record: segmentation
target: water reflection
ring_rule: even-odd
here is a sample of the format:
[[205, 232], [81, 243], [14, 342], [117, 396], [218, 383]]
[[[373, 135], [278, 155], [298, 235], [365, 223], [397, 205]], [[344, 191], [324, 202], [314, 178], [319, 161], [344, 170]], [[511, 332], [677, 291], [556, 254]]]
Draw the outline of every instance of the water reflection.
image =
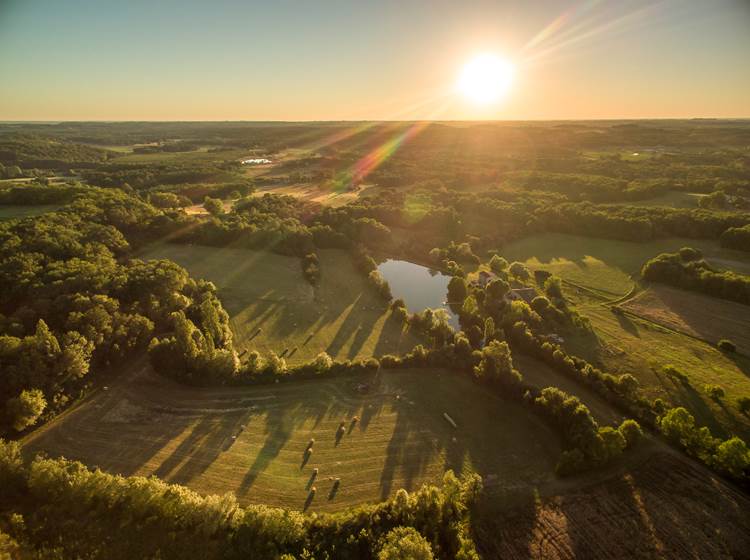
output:
[[450, 317], [450, 324], [458, 329], [458, 317], [445, 303], [447, 296], [447, 287], [450, 280], [450, 276], [424, 266], [406, 261], [389, 259], [379, 265], [378, 269], [389, 284], [394, 298], [400, 298], [404, 300], [410, 312], [418, 312], [428, 308], [436, 309], [441, 308], [446, 309]]

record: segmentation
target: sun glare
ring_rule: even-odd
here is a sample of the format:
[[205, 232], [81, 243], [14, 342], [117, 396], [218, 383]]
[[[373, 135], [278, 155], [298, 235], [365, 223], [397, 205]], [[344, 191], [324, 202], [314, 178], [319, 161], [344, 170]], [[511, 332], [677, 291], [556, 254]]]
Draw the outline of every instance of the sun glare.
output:
[[516, 69], [511, 62], [503, 58], [490, 54], [482, 54], [475, 57], [465, 64], [458, 79], [457, 88], [462, 95], [474, 103], [481, 105], [486, 105], [497, 101], [503, 97], [511, 87]]

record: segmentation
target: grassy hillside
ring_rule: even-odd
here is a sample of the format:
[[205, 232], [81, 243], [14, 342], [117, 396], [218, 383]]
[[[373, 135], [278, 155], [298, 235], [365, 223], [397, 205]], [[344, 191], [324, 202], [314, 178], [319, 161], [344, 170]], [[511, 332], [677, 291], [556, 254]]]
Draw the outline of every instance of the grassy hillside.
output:
[[[740, 354], [725, 354], [710, 344], [678, 332], [667, 326], [629, 315], [616, 315], [599, 300], [568, 290], [581, 314], [590, 319], [593, 329], [592, 334], [568, 333], [565, 337], [565, 345], [572, 354], [580, 355], [612, 373], [631, 373], [639, 380], [646, 396], [650, 398], [661, 398], [676, 405], [685, 406], [693, 413], [700, 424], [709, 426], [716, 434], [736, 434], [746, 438], [750, 435], [750, 419], [739, 411], [736, 401], [738, 397], [750, 395], [750, 359]], [[718, 384], [726, 390], [726, 397], [718, 402], [710, 399], [703, 389], [705, 384]], [[672, 365], [688, 376], [688, 384], [678, 381], [662, 372], [665, 365]], [[707, 317], [712, 313], [711, 307], [702, 312], [696, 308], [704, 302], [700, 298], [695, 300], [693, 306], [686, 302], [693, 319], [700, 315]], [[743, 322], [739, 315], [731, 313], [721, 317], [722, 321]], [[676, 308], [672, 308], [672, 313], [680, 313]]]
[[320, 251], [321, 284], [314, 289], [303, 277], [299, 259], [266, 252], [235, 249], [169, 244], [151, 246], [140, 258], [168, 258], [186, 268], [192, 276], [213, 281], [219, 289], [219, 295], [230, 316], [237, 349], [257, 350], [262, 353], [287, 351], [285, 358], [291, 364], [308, 361], [324, 350], [334, 358], [349, 359], [394, 353], [403, 354], [421, 341], [408, 332], [403, 332], [401, 324], [393, 319], [386, 305], [367, 284], [362, 274], [355, 269], [348, 254], [337, 250]]

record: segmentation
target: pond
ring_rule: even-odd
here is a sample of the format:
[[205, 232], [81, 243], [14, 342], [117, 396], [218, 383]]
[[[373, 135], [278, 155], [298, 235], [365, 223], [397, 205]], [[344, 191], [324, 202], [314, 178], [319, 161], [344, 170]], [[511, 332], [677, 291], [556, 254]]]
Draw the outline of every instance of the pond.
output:
[[445, 304], [447, 296], [447, 287], [451, 277], [442, 273], [420, 265], [406, 261], [389, 259], [379, 265], [378, 270], [390, 286], [394, 298], [400, 298], [404, 300], [410, 312], [419, 312], [427, 308], [444, 308], [450, 316], [450, 323], [454, 328], [458, 328], [458, 317]]

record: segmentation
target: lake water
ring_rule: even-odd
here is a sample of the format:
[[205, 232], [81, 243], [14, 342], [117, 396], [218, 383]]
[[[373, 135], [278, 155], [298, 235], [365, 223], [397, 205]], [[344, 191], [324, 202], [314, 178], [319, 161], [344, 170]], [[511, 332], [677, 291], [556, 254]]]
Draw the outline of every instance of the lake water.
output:
[[437, 309], [442, 308], [449, 312], [451, 325], [458, 329], [458, 317], [444, 303], [447, 298], [447, 287], [450, 280], [450, 276], [417, 264], [406, 261], [389, 259], [379, 265], [378, 269], [390, 286], [394, 298], [400, 298], [404, 300], [410, 312], [419, 312], [427, 308]]

